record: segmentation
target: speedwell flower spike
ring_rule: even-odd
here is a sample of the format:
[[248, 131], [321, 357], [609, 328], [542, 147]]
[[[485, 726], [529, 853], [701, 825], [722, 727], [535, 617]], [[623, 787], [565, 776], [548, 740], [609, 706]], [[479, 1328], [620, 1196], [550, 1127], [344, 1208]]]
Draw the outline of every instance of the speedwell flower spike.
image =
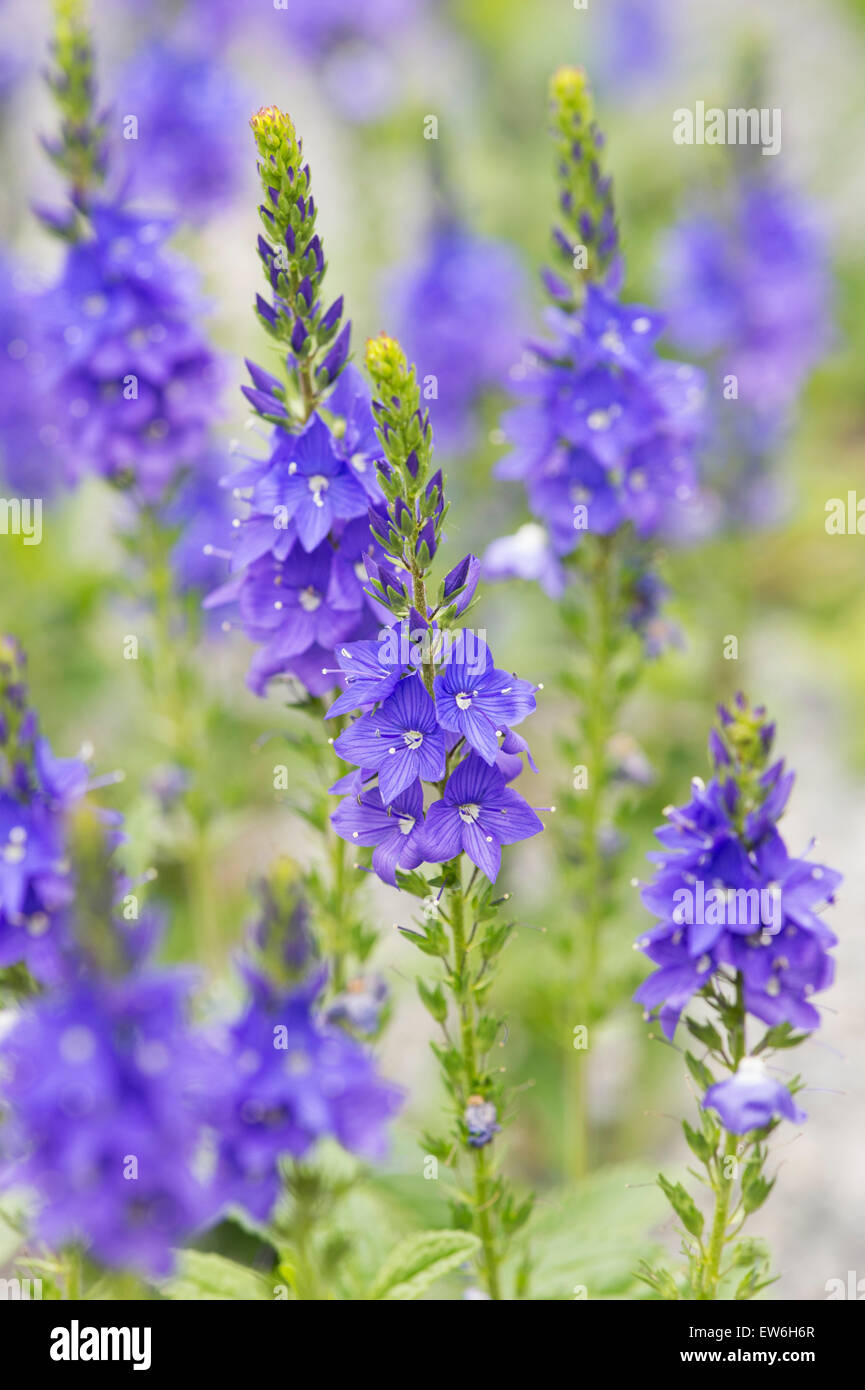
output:
[[[432, 434], [415, 375], [396, 340], [383, 335], [367, 344], [366, 363], [375, 390], [373, 409], [385, 458], [378, 472], [385, 500], [370, 507], [371, 527], [388, 560], [367, 564], [371, 594], [390, 611], [392, 623], [373, 641], [345, 645], [337, 658], [347, 686], [336, 707], [358, 713], [334, 744], [334, 752], [357, 768], [333, 788], [345, 795], [331, 821], [339, 837], [372, 850], [372, 867], [381, 879], [421, 899], [425, 906], [420, 930], [404, 929], [405, 939], [444, 964], [443, 980], [433, 988], [418, 980], [421, 1001], [445, 1031], [445, 1044], [435, 1047], [453, 1111], [451, 1138], [424, 1138], [427, 1151], [449, 1165], [469, 1158], [473, 1172], [472, 1193], [454, 1193], [457, 1222], [478, 1236], [480, 1273], [490, 1298], [502, 1297], [501, 1263], [506, 1242], [528, 1218], [531, 1201], [516, 1202], [500, 1174], [491, 1148], [504, 1111], [504, 1088], [486, 1059], [502, 1024], [487, 1012], [485, 980], [495, 968], [513, 924], [500, 922], [493, 887], [501, 867], [502, 847], [532, 837], [544, 828], [536, 813], [509, 783], [521, 772], [528, 745], [510, 729], [535, 708], [535, 687], [496, 666], [482, 634], [452, 626], [472, 601], [479, 571], [478, 559], [467, 555], [442, 579], [434, 602], [429, 576], [441, 545], [447, 508], [444, 476], [432, 467]], [[459, 1046], [453, 1045], [446, 1023], [452, 1008], [459, 1021]]]
[[[659, 358], [655, 345], [663, 324], [653, 310], [619, 300], [621, 268], [611, 184], [599, 165], [602, 147], [585, 73], [564, 67], [551, 78], [550, 95], [560, 194], [555, 240], [560, 252], [558, 267], [544, 278], [552, 303], [546, 314], [553, 338], [533, 344], [515, 375], [521, 400], [502, 420], [513, 450], [497, 467], [498, 476], [522, 479], [530, 510], [544, 527], [529, 525], [490, 547], [486, 567], [498, 577], [535, 578], [557, 601], [571, 655], [564, 679], [577, 700], [574, 735], [564, 743], [575, 781], [562, 791], [561, 858], [570, 866], [578, 922], [559, 937], [568, 962], [548, 1006], [561, 1013], [563, 1031], [574, 1018], [588, 1027], [598, 1023], [614, 997], [602, 980], [608, 963], [601, 936], [613, 919], [616, 876], [610, 860], [625, 843], [618, 826], [623, 791], [611, 754], [622, 704], [650, 658], [675, 639], [675, 629], [658, 612], [666, 588], [654, 572], [653, 540], [680, 527], [696, 489], [695, 449], [704, 399], [698, 369]], [[573, 1049], [565, 1064], [568, 1163], [575, 1178], [589, 1166], [587, 1107], [589, 1052]]]
[[[703, 1051], [684, 1056], [691, 1076], [701, 1092], [699, 1129], [683, 1124], [688, 1147], [705, 1166], [715, 1205], [710, 1225], [682, 1184], [659, 1180], [685, 1230], [688, 1268], [678, 1279], [667, 1270], [644, 1267], [641, 1275], [663, 1298], [750, 1298], [767, 1285], [768, 1254], [753, 1241], [728, 1249], [746, 1216], [763, 1204], [775, 1181], [765, 1176], [769, 1138], [783, 1118], [798, 1124], [807, 1118], [794, 1099], [803, 1084], [771, 1059], [777, 1049], [786, 1053], [821, 1023], [812, 997], [832, 982], [834, 937], [819, 915], [833, 900], [842, 876], [827, 866], [790, 855], [778, 827], [794, 781], [781, 760], [770, 762], [774, 728], [762, 707], [753, 707], [739, 694], [730, 709], [722, 707], [709, 746], [712, 774], [708, 783], [694, 777], [688, 804], [667, 810], [668, 824], [656, 832], [663, 848], [650, 856], [657, 864], [655, 876], [642, 890], [643, 902], [660, 921], [636, 943], [658, 967], [636, 993], [647, 1012], [658, 1013], [664, 1034], [672, 1039], [683, 1012], [701, 1000], [699, 1013], [685, 1013], [685, 1025]], [[725, 1291], [733, 1269], [738, 1282]]]

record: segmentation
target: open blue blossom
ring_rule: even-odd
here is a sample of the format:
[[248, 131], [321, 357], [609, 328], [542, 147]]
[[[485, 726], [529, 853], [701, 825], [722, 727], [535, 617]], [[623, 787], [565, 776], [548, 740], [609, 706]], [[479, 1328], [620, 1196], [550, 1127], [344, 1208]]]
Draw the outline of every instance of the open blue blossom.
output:
[[472, 660], [449, 660], [434, 682], [436, 716], [443, 729], [463, 735], [468, 745], [476, 751], [491, 765], [495, 763], [499, 750], [499, 738], [508, 726], [518, 723], [535, 709], [534, 689], [529, 683], [495, 667], [488, 646], [478, 642], [476, 654]]
[[207, 1222], [215, 1212], [214, 1193], [195, 1174], [201, 1144], [204, 1098], [220, 1086], [219, 1061], [189, 1030], [186, 1015], [189, 980], [185, 973], [146, 973], [130, 978], [83, 980], [27, 1006], [0, 1048], [4, 1074], [1, 1100], [10, 1113], [2, 1132], [4, 1181], [19, 1183], [34, 1191], [39, 1201], [37, 1232], [52, 1248], [81, 1240], [99, 1262], [152, 1275], [168, 1273], [173, 1263], [173, 1249]]
[[470, 445], [474, 432], [472, 414], [483, 393], [503, 387], [509, 370], [519, 360], [526, 315], [525, 277], [517, 260], [507, 246], [477, 238], [449, 220], [435, 224], [421, 263], [395, 273], [388, 293], [401, 336], [425, 386], [425, 403], [429, 405], [433, 427], [444, 448], [452, 452]]
[[768, 1073], [762, 1059], [748, 1056], [742, 1059], [733, 1075], [710, 1087], [706, 1092], [702, 1102], [704, 1107], [716, 1110], [726, 1130], [739, 1135], [764, 1127], [778, 1116], [799, 1124], [808, 1117], [798, 1108], [788, 1087]]
[[374, 871], [385, 882], [396, 885], [396, 869], [411, 870], [423, 862], [423, 795], [420, 782], [416, 780], [386, 805], [377, 786], [359, 791], [356, 796], [346, 796], [332, 816], [332, 824], [342, 838], [366, 846], [374, 846], [372, 861]]
[[459, 764], [449, 779], [442, 799], [432, 803], [427, 813], [424, 840], [424, 858], [438, 864], [453, 859], [462, 852], [494, 883], [501, 865], [501, 847], [534, 836], [544, 828], [538, 816], [518, 793], [508, 786], [502, 773], [497, 767], [491, 767], [477, 754], [472, 753]]
[[417, 779], [435, 782], [445, 776], [446, 738], [437, 721], [435, 706], [418, 674], [404, 678], [376, 712], [361, 717], [339, 736], [334, 745], [337, 754], [360, 767], [377, 771], [382, 799], [387, 806]]
[[104, 204], [92, 208], [91, 235], [70, 247], [60, 281], [43, 302], [46, 333], [53, 366], [47, 385], [58, 404], [60, 443], [69, 478], [77, 482], [86, 471], [98, 472], [119, 486], [132, 489], [142, 503], [159, 503], [184, 470], [197, 464], [207, 446], [221, 368], [195, 323], [200, 308], [193, 273], [166, 252], [164, 243], [171, 230], [169, 223]]
[[310, 552], [320, 545], [336, 522], [367, 516], [369, 498], [347, 463], [336, 454], [330, 430], [318, 418], [314, 418], [304, 431], [296, 436], [280, 432], [267, 474], [252, 491], [251, 504], [255, 513], [272, 516], [281, 528], [293, 522], [296, 535], [305, 551]]
[[[708, 784], [694, 778], [688, 803], [668, 809], [669, 824], [655, 833], [664, 847], [650, 856], [658, 865], [654, 879], [642, 889], [643, 902], [661, 921], [637, 942], [658, 968], [642, 985], [635, 996], [648, 1011], [659, 1010], [664, 1033], [672, 1037], [683, 1007], [721, 970], [741, 974], [745, 1009], [770, 1026], [786, 1022], [798, 1029], [814, 1030], [821, 1019], [810, 998], [833, 981], [833, 962], [829, 952], [836, 940], [819, 915], [840, 885], [841, 874], [809, 859], [790, 857], [777, 826], [792, 788], [793, 777], [779, 760], [766, 768], [773, 735], [761, 709], [752, 712], [739, 696], [733, 711], [721, 710], [721, 725], [709, 744], [715, 772]], [[750, 754], [760, 775], [748, 773], [730, 738], [730, 728], [738, 739], [745, 720], [754, 720]]]
[[218, 1113], [219, 1142], [217, 1180], [226, 1201], [239, 1203], [261, 1220], [268, 1216], [280, 1191], [279, 1160], [283, 1157], [303, 1157], [320, 1137], [333, 1137], [347, 1149], [372, 1159], [383, 1156], [386, 1124], [401, 1106], [400, 1090], [380, 1079], [368, 1053], [342, 1030], [326, 1025], [314, 1016], [313, 1006], [323, 984], [320, 975], [288, 992], [277, 988], [253, 970], [245, 971], [252, 997], [241, 1019], [231, 1028], [229, 1048], [231, 1082], [226, 1100], [220, 1099]]

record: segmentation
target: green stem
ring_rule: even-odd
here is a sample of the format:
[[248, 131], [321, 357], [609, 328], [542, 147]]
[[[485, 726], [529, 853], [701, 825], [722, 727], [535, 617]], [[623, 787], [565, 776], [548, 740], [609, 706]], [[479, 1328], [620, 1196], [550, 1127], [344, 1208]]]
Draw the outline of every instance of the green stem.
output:
[[154, 643], [151, 664], [151, 678], [155, 713], [161, 725], [161, 737], [170, 759], [189, 770], [190, 786], [185, 807], [192, 822], [192, 842], [183, 865], [192, 924], [202, 956], [213, 966], [217, 962], [219, 947], [218, 916], [212, 886], [212, 868], [208, 835], [209, 809], [202, 787], [202, 774], [207, 754], [202, 694], [194, 690], [195, 678], [188, 651], [194, 640], [176, 592], [170, 560], [170, 538], [152, 508], [142, 510], [140, 526], [140, 551], [146, 568], [152, 608]]
[[[583, 718], [588, 783], [581, 806], [581, 915], [576, 977], [572, 997], [578, 1013], [578, 1023], [590, 1028], [598, 985], [601, 927], [607, 911], [608, 877], [601, 846], [606, 785], [606, 751], [614, 726], [616, 705], [611, 687], [611, 670], [614, 648], [615, 610], [613, 537], [598, 537], [596, 560], [586, 580], [589, 609], [587, 648], [589, 671]], [[568, 1048], [568, 1065], [571, 1075], [566, 1112], [566, 1163], [571, 1179], [581, 1180], [589, 1169], [588, 1050]]]
[[[453, 940], [453, 976], [460, 1021], [460, 1042], [466, 1091], [463, 1099], [466, 1103], [479, 1083], [474, 999], [467, 969], [467, 952], [461, 860], [457, 858], [450, 867], [448, 897], [449, 918]], [[492, 1300], [501, 1301], [498, 1257], [490, 1212], [490, 1170], [485, 1146], [472, 1149], [474, 1172], [474, 1206], [476, 1229], [482, 1248], [482, 1266], [487, 1290]]]
[[[700, 1282], [700, 1297], [704, 1300], [715, 1300], [717, 1295], [722, 1257], [727, 1235], [730, 1199], [734, 1183], [734, 1176], [727, 1176], [728, 1159], [737, 1157], [739, 1139], [735, 1134], [727, 1133], [721, 1162], [717, 1164], [715, 1192], [716, 1196], [713, 1222]], [[730, 1036], [730, 1044], [735, 1071], [746, 1050], [746, 1017], [744, 999], [744, 981], [741, 972], [736, 976], [736, 1021]]]

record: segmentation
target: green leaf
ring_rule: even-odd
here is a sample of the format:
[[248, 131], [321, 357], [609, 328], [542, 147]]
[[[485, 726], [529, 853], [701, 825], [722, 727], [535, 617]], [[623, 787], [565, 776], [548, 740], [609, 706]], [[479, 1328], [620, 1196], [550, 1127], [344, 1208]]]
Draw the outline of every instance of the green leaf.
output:
[[688, 1232], [696, 1237], [701, 1235], [704, 1224], [704, 1217], [690, 1195], [680, 1183], [672, 1184], [663, 1175], [658, 1174], [658, 1183], [676, 1213]]
[[685, 1061], [694, 1080], [702, 1087], [704, 1091], [714, 1084], [715, 1077], [706, 1065], [689, 1052], [685, 1056]]
[[448, 1010], [448, 1004], [440, 985], [430, 988], [422, 979], [418, 978], [417, 983], [418, 992], [423, 1005], [436, 1021], [440, 1023], [446, 1021]]
[[712, 1157], [716, 1146], [702, 1133], [695, 1131], [684, 1119], [682, 1123], [684, 1135], [689, 1146], [694, 1154], [703, 1162], [707, 1162]]
[[695, 1038], [710, 1050], [721, 1051], [723, 1046], [721, 1036], [710, 1022], [699, 1023], [689, 1017], [685, 1021], [688, 1029]]
[[161, 1291], [167, 1298], [180, 1301], [227, 1301], [231, 1300], [252, 1301], [265, 1301], [271, 1299], [273, 1292], [271, 1282], [245, 1266], [214, 1253], [185, 1250], [179, 1254], [177, 1273], [159, 1285]]
[[369, 1300], [408, 1301], [417, 1299], [437, 1280], [472, 1258], [481, 1244], [476, 1236], [463, 1231], [446, 1230], [421, 1232], [403, 1239], [389, 1255], [377, 1276], [368, 1296]]

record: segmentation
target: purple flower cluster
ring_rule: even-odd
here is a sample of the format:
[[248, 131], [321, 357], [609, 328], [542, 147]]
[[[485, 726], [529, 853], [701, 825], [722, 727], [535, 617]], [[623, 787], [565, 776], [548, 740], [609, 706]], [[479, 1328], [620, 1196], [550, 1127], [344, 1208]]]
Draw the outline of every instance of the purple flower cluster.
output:
[[777, 824], [785, 809], [794, 778], [780, 759], [768, 765], [774, 730], [761, 709], [750, 710], [740, 695], [732, 711], [720, 708], [720, 724], [709, 741], [714, 774], [707, 784], [695, 777], [687, 804], [668, 810], [668, 824], [656, 832], [663, 848], [649, 856], [658, 863], [654, 879], [642, 889], [643, 904], [661, 921], [639, 938], [637, 945], [657, 967], [634, 996], [651, 1012], [658, 1010], [665, 1035], [672, 1038], [682, 1010], [705, 986], [740, 977], [745, 1010], [771, 1027], [786, 1023], [797, 1029], [814, 1030], [821, 1020], [811, 997], [832, 983], [834, 962], [829, 952], [837, 940], [818, 915], [833, 898], [842, 876], [832, 868], [789, 854]]
[[547, 312], [555, 341], [533, 345], [533, 360], [521, 369], [520, 392], [525, 402], [504, 416], [503, 426], [514, 448], [497, 466], [497, 476], [523, 481], [531, 511], [548, 529], [554, 555], [569, 555], [577, 546], [584, 530], [606, 535], [630, 523], [640, 538], [675, 531], [696, 492], [694, 449], [701, 430], [704, 397], [702, 375], [695, 367], [658, 358], [654, 345], [663, 325], [660, 316], [640, 306], [622, 304], [612, 292], [598, 285], [588, 285], [582, 309], [568, 312], [556, 306]]
[[501, 244], [476, 238], [454, 222], [440, 221], [434, 227], [421, 262], [392, 276], [388, 295], [399, 336], [424, 385], [423, 394], [440, 448], [452, 453], [471, 445], [474, 436], [473, 413], [483, 393], [503, 386], [508, 372], [520, 358], [522, 336], [527, 317], [525, 276], [511, 249]]
[[341, 43], [360, 37], [373, 42], [382, 42], [398, 27], [403, 25], [424, 7], [425, 0], [372, 0], [360, 7], [351, 0], [294, 0], [283, 16], [278, 16], [288, 39], [310, 57], [320, 57]]
[[60, 979], [68, 970], [72, 947], [68, 912], [74, 896], [74, 879], [66, 857], [65, 816], [88, 788], [88, 770], [82, 760], [55, 758], [47, 740], [39, 732], [37, 715], [27, 702], [23, 654], [13, 638], [0, 638], [0, 968], [22, 961], [37, 979], [50, 983]]
[[228, 68], [201, 52], [199, 35], [195, 36], [196, 47], [183, 47], [158, 39], [135, 56], [122, 73], [117, 87], [122, 96], [122, 164], [129, 179], [129, 193], [167, 206], [181, 216], [204, 217], [219, 211], [237, 188], [244, 152], [240, 136], [248, 103]]
[[33, 1189], [40, 1199], [37, 1232], [53, 1248], [82, 1239], [98, 1261], [151, 1274], [167, 1274], [173, 1261], [172, 1248], [216, 1215], [217, 1189], [196, 1176], [206, 1099], [220, 1082], [219, 1058], [191, 1032], [186, 1021], [189, 980], [185, 974], [148, 971], [133, 977], [84, 979], [27, 1007], [0, 1048], [5, 1077], [2, 1097], [9, 1119], [3, 1129], [4, 1179]]
[[[418, 629], [417, 640], [395, 665], [393, 653], [407, 643], [405, 628], [387, 628], [378, 641], [350, 644], [340, 651], [340, 664], [352, 678], [342, 701], [363, 712], [333, 745], [338, 755], [358, 768], [333, 789], [348, 792], [331, 819], [341, 838], [373, 848], [373, 869], [386, 882], [395, 884], [397, 869], [412, 870], [423, 862], [443, 863], [463, 853], [493, 882], [499, 873], [502, 846], [533, 836], [543, 828], [539, 817], [508, 783], [522, 770], [521, 753], [529, 754], [525, 741], [512, 729], [535, 708], [534, 686], [496, 667], [487, 645], [462, 629], [440, 633], [433, 626]], [[431, 696], [424, 679], [424, 651], [431, 652], [437, 671]], [[424, 809], [423, 782], [434, 785], [439, 796]]]
[[[747, 177], [730, 187], [730, 208], [716, 213], [698, 212], [687, 215], [671, 233], [663, 257], [671, 332], [676, 342], [706, 360], [719, 380], [715, 430], [725, 451], [718, 467], [743, 459], [749, 488], [746, 503], [750, 516], [759, 520], [771, 503], [760, 465], [783, 441], [798, 396], [807, 377], [827, 349], [831, 337], [830, 290], [825, 236], [812, 209], [783, 185]], [[723, 396], [721, 390], [729, 376], [736, 379], [736, 396]]]
[[[336, 645], [374, 633], [378, 625], [365, 592], [364, 555], [372, 549], [368, 517], [370, 500], [379, 496], [374, 465], [381, 452], [375, 438], [368, 393], [359, 374], [348, 367], [327, 399], [328, 424], [316, 413], [300, 434], [274, 428], [268, 458], [251, 462], [229, 480], [248, 505], [248, 513], [238, 524], [232, 560], [233, 577], [206, 600], [208, 608], [236, 602], [244, 631], [252, 641], [262, 644], [251, 665], [248, 684], [260, 695], [272, 677], [292, 674], [314, 695], [333, 688], [339, 674], [331, 670]], [[282, 409], [277, 398], [266, 393], [279, 383], [259, 368], [249, 365], [255, 386], [245, 389], [256, 405], [278, 415]]]
[[196, 465], [208, 447], [214, 412], [213, 400], [222, 376], [219, 364], [194, 322], [199, 309], [193, 272], [164, 249], [172, 227], [168, 220], [142, 216], [107, 203], [92, 207], [87, 237], [70, 247], [60, 281], [44, 299], [45, 350], [57, 367], [47, 373], [46, 388], [57, 403], [61, 447], [71, 481], [90, 471], [101, 474], [148, 506], [161, 502], [185, 470]]
[[219, 1136], [217, 1180], [224, 1201], [241, 1204], [256, 1217], [266, 1219], [279, 1193], [279, 1160], [284, 1157], [302, 1158], [319, 1138], [331, 1135], [345, 1148], [370, 1159], [383, 1156], [386, 1124], [401, 1106], [401, 1091], [380, 1079], [369, 1054], [358, 1042], [316, 1015], [314, 1006], [323, 984], [322, 973], [289, 989], [283, 988], [248, 966], [245, 972], [251, 995], [248, 1006], [229, 1034], [230, 1081], [220, 1099], [216, 1117]]
[[4, 255], [0, 255], [0, 477], [8, 488], [25, 497], [46, 497], [57, 485], [57, 463], [53, 455], [56, 431], [44, 388], [45, 358], [38, 322], [39, 295], [35, 288], [28, 286], [26, 273]]

